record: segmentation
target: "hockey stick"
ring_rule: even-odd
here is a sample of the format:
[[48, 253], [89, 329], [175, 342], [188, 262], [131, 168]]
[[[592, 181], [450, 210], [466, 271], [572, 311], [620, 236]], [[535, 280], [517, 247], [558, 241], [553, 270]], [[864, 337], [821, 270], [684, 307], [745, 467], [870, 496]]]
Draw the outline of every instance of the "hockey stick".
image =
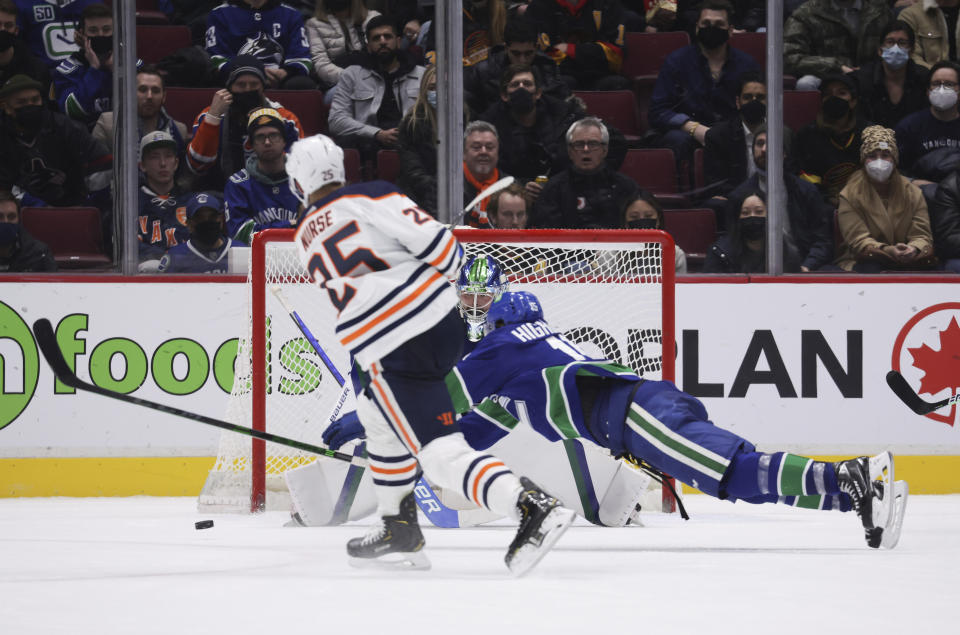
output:
[[33, 329], [39, 348], [56, 377], [63, 383], [73, 388], [89, 392], [173, 415], [252, 437], [327, 457], [345, 461], [361, 467], [366, 467], [368, 463], [365, 459], [285, 437], [238, 425], [107, 389], [79, 379], [67, 363], [58, 345], [52, 324], [45, 317], [34, 322]]
[[[455, 528], [468, 525], [461, 521], [460, 515], [457, 511], [444, 505], [425, 479], [421, 477], [416, 483], [414, 491], [417, 504], [434, 526], [445, 528]], [[301, 332], [324, 362], [329, 370], [343, 390], [336, 406], [330, 418], [331, 422], [335, 419], [344, 401], [350, 385], [346, 383], [344, 378], [334, 365], [317, 340], [296, 311], [288, 303], [279, 286], [272, 285], [270, 290], [290, 316]]]
[[[459, 218], [461, 223], [465, 215], [483, 200], [510, 186], [515, 180], [513, 176], [506, 176], [495, 182], [478, 194], [462, 211]], [[451, 223], [451, 229], [455, 224]]]
[[886, 382], [891, 389], [911, 410], [920, 415], [927, 415], [946, 406], [960, 402], [960, 393], [954, 395], [949, 398], [934, 402], [929, 402], [922, 399], [912, 388], [904, 377], [897, 370], [890, 370], [886, 376]]

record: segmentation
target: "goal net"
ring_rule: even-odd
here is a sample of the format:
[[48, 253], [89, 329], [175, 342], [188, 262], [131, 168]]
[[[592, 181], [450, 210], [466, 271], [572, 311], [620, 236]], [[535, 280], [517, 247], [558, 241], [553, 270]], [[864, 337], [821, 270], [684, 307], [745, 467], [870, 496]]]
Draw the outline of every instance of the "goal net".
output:
[[[540, 299], [547, 322], [586, 352], [629, 366], [648, 379], [674, 379], [674, 249], [672, 239], [664, 232], [643, 230], [457, 230], [456, 234], [468, 254], [489, 254], [504, 266], [512, 290], [530, 290]], [[248, 282], [249, 311], [235, 366], [235, 379], [226, 417], [231, 422], [318, 445], [333, 410], [341, 400], [341, 387], [270, 289], [277, 287], [289, 306], [298, 313], [340, 374], [348, 380], [349, 356], [332, 335], [337, 315], [325, 292], [312, 283], [299, 262], [291, 230], [270, 230], [258, 233], [253, 241]], [[291, 509], [283, 473], [314, 461], [315, 455], [230, 432], [222, 433], [217, 458], [198, 501], [201, 511], [255, 511], [259, 509]], [[664, 511], [672, 511], [672, 498], [664, 494]], [[496, 445], [492, 450], [509, 461], [514, 452], [499, 453]], [[661, 342], [668, 342], [666, 356]]]

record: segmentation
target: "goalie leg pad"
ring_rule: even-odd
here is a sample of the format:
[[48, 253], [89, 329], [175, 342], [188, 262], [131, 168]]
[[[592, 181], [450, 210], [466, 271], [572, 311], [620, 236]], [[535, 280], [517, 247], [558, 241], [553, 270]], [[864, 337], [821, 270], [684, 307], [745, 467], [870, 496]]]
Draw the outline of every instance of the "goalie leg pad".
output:
[[652, 480], [650, 475], [624, 460], [620, 460], [617, 470], [601, 501], [598, 512], [599, 520], [604, 526], [619, 527], [625, 526], [634, 514], [638, 505], [644, 501]]
[[367, 516], [375, 511], [377, 503], [369, 470], [344, 463], [325, 460], [321, 458], [307, 465], [286, 471], [284, 475], [290, 493], [293, 509], [303, 526], [321, 526], [341, 524], [347, 520], [356, 520]]
[[433, 440], [422, 449], [418, 457], [427, 477], [442, 488], [458, 490], [468, 501], [504, 516], [518, 519], [517, 501], [522, 489], [519, 479], [496, 457], [473, 450], [468, 446], [462, 433], [458, 432]]

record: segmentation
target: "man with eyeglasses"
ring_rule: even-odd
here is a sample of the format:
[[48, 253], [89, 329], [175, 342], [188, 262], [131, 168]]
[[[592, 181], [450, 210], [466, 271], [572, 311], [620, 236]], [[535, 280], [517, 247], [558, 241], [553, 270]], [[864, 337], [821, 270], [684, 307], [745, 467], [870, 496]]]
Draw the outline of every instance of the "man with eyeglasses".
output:
[[230, 177], [224, 189], [224, 199], [227, 233], [231, 237], [249, 245], [252, 233], [271, 227], [289, 228], [295, 225], [298, 217], [299, 201], [287, 185], [285, 126], [283, 119], [279, 112], [271, 108], [263, 108], [251, 112], [248, 122], [248, 137], [253, 147], [253, 155], [246, 161], [246, 168], [237, 172]]
[[[903, 118], [895, 129], [899, 152], [899, 170], [923, 190], [946, 177], [948, 173], [960, 164], [960, 112], [958, 108], [958, 91], [960, 87], [960, 66], [953, 62], [943, 61], [932, 66], [927, 93], [930, 107]], [[933, 191], [925, 191], [925, 194], [932, 197]]]
[[529, 224], [533, 228], [557, 228], [578, 229], [619, 228], [621, 224], [621, 214], [624, 207], [639, 191], [638, 185], [630, 178], [608, 167], [605, 160], [608, 152], [609, 133], [603, 122], [594, 117], [587, 117], [572, 124], [566, 134], [567, 150], [571, 163], [570, 168], [561, 172], [549, 180], [535, 203]]
[[503, 37], [505, 43], [493, 47], [487, 59], [464, 69], [464, 84], [465, 102], [474, 114], [482, 113], [500, 98], [500, 77], [507, 67], [514, 64], [529, 64], [538, 70], [543, 81], [543, 93], [559, 99], [566, 99], [571, 93], [571, 88], [559, 77], [557, 64], [548, 56], [536, 48], [537, 38], [536, 32], [526, 20], [514, 19], [506, 24]]
[[858, 112], [864, 120], [892, 129], [905, 117], [927, 106], [926, 92], [929, 79], [929, 71], [912, 60], [910, 56], [915, 44], [915, 32], [906, 23], [898, 20], [891, 23], [884, 30], [884, 38], [877, 50], [875, 59], [865, 64], [856, 72], [855, 77], [859, 87], [860, 99], [858, 103]]

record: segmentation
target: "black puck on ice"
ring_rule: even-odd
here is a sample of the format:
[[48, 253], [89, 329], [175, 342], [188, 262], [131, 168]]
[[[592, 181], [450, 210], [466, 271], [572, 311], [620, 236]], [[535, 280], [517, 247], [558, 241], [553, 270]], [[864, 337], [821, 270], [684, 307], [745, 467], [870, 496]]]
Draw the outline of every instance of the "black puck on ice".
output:
[[214, 526], [214, 520], [204, 520], [195, 522], [195, 529], [199, 530], [204, 529], [210, 528]]

